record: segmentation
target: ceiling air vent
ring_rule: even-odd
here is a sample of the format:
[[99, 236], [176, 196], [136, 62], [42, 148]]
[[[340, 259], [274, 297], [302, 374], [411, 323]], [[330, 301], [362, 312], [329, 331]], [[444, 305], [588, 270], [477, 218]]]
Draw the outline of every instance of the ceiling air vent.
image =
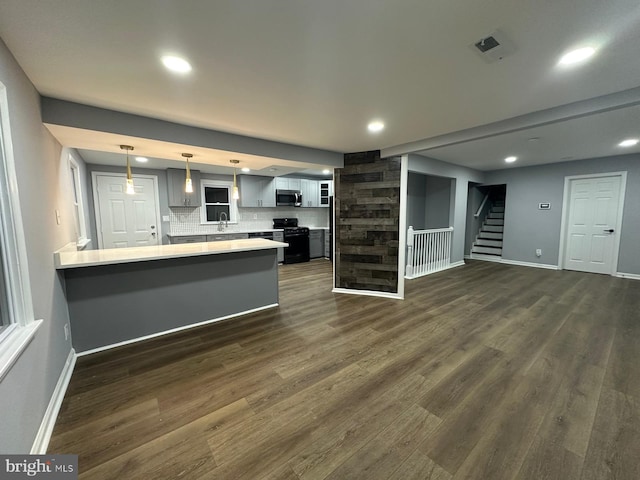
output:
[[516, 51], [513, 45], [500, 30], [497, 30], [474, 43], [471, 48], [478, 54], [488, 63], [492, 63], [501, 60], [506, 56]]

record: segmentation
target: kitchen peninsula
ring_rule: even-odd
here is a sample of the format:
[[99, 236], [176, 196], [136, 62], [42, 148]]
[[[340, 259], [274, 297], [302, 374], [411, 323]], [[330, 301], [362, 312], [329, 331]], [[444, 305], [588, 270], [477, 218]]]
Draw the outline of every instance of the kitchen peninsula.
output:
[[85, 251], [58, 251], [54, 256], [56, 268], [64, 278], [71, 325], [72, 342], [76, 352], [85, 354], [204, 324], [229, 318], [278, 305], [278, 276], [277, 247], [287, 247], [286, 243], [257, 238], [237, 240]]

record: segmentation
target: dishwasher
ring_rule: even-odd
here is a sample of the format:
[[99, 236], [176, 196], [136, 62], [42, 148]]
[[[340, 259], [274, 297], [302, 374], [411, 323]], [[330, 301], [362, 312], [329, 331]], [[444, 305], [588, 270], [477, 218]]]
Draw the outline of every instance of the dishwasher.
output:
[[[248, 233], [248, 238], [262, 238], [270, 240], [274, 240], [274, 235], [277, 235], [281, 238], [275, 238], [276, 241], [283, 241], [282, 234], [281, 232], [276, 233], [272, 231], [265, 231], [263, 232], [252, 232]], [[278, 263], [284, 263], [284, 248], [278, 248], [278, 252], [277, 256], [278, 258]]]

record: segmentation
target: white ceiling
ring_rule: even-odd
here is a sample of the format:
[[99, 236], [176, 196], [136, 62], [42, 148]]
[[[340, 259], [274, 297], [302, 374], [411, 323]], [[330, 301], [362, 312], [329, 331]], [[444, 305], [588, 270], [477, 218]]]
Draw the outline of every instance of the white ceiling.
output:
[[[40, 0], [0, 0], [0, 35], [42, 95], [228, 132], [342, 152], [389, 148], [640, 86], [640, 3], [636, 0], [493, 0], [489, 1], [331, 0], [313, 1], [273, 0], [214, 1], [206, 0], [112, 2], [79, 0], [44, 2]], [[577, 148], [566, 155], [555, 124], [534, 135], [545, 139], [524, 153], [553, 161], [566, 156], [581, 157], [585, 151], [598, 152], [615, 140], [601, 132], [596, 119], [592, 126], [580, 124]], [[475, 168], [502, 168], [505, 164], [487, 159], [505, 157], [520, 137], [511, 133], [464, 148], [460, 144], [424, 154], [456, 163], [469, 163], [471, 153], [480, 159]], [[496, 63], [486, 63], [468, 46], [499, 28], [515, 46], [515, 52]], [[594, 61], [573, 69], [560, 69], [555, 64], [562, 53], [588, 43], [600, 48]], [[164, 52], [184, 55], [195, 68], [188, 76], [176, 76], [165, 71], [158, 59]], [[374, 136], [366, 131], [366, 123], [375, 118], [383, 120], [388, 128]], [[632, 116], [639, 137], [638, 116]]]

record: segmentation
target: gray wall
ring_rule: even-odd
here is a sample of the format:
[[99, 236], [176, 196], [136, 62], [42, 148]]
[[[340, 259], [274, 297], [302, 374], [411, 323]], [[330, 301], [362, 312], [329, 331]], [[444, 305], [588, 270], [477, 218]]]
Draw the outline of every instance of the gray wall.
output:
[[189, 126], [152, 118], [99, 108], [47, 97], [42, 97], [42, 119], [45, 123], [151, 139], [196, 146], [303, 162], [326, 166], [343, 167], [343, 157], [341, 153], [288, 144]]
[[456, 183], [455, 189], [452, 189], [454, 197], [452, 202], [453, 212], [450, 219], [450, 223], [454, 228], [452, 246], [452, 262], [462, 261], [464, 257], [467, 206], [468, 182], [475, 182], [480, 183], [484, 182], [484, 172], [477, 171], [472, 169], [451, 164], [415, 154], [409, 154], [409, 171], [424, 174], [455, 179]]
[[[640, 212], [638, 208], [640, 204], [640, 154], [628, 155], [568, 162], [532, 167], [517, 168], [493, 171], [486, 174], [486, 184], [507, 184], [503, 258], [518, 261], [557, 265], [559, 258], [559, 249], [564, 181], [565, 176], [623, 171], [627, 171], [627, 182], [620, 245], [619, 261], [617, 271], [623, 273], [640, 274]], [[550, 211], [537, 210], [539, 202], [549, 202], [553, 205]], [[542, 249], [543, 253], [541, 259], [534, 256], [537, 248]]]
[[434, 176], [427, 176], [425, 185], [426, 191], [425, 220], [425, 229], [445, 228], [450, 226], [450, 205], [452, 200], [455, 199], [455, 180], [450, 178], [446, 178]]
[[409, 172], [408, 179], [407, 206], [407, 226], [413, 226], [415, 230], [445, 228], [450, 226], [450, 217], [453, 211], [452, 204], [455, 198], [455, 179], [420, 174], [413, 172]]
[[[67, 158], [60, 145], [48, 132], [40, 120], [40, 96], [4, 44], [0, 40], [0, 80], [7, 88], [11, 134], [16, 165], [17, 185], [22, 211], [34, 312], [35, 317], [44, 321], [33, 340], [0, 382], [0, 453], [29, 453], [58, 378], [71, 349], [71, 342], [64, 339], [64, 324], [68, 322], [68, 313], [61, 279], [53, 266], [53, 252], [76, 239], [72, 207], [70, 203]], [[62, 224], [56, 225], [54, 209], [60, 210]]]
[[426, 211], [425, 204], [426, 206], [426, 176], [412, 172], [408, 172], [407, 197], [407, 228], [412, 225], [415, 231], [425, 229]]

